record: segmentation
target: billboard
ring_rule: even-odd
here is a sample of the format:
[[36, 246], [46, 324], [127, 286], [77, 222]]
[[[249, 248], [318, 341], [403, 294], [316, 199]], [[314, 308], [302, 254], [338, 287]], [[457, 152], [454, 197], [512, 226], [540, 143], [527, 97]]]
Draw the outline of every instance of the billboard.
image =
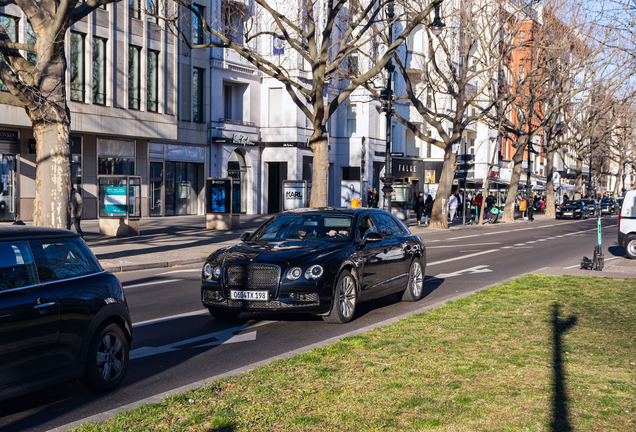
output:
[[301, 208], [305, 208], [308, 200], [307, 185], [307, 181], [301, 180], [285, 180], [283, 183], [283, 210], [291, 210]]
[[226, 178], [208, 178], [206, 181], [206, 213], [232, 213], [232, 179]]

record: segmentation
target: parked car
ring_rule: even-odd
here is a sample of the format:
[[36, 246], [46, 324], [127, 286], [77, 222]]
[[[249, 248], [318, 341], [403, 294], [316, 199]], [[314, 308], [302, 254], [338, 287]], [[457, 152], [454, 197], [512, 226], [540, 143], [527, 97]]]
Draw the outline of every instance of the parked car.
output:
[[77, 234], [67, 230], [10, 225], [0, 227], [0, 401], [9, 398], [48, 386], [80, 378], [85, 387], [98, 392], [112, 390], [122, 382], [127, 371], [129, 350], [132, 340], [131, 321], [122, 286], [116, 277], [103, 271], [95, 257]]
[[577, 218], [579, 219], [584, 218], [588, 218], [589, 213], [586, 204], [581, 200], [573, 200], [562, 204], [556, 207], [556, 219], [569, 218]]
[[266, 311], [311, 313], [322, 316], [325, 321], [332, 323], [346, 323], [352, 319], [358, 303], [396, 293], [402, 301], [417, 301], [422, 297], [425, 263], [425, 247], [420, 237], [414, 235], [394, 216], [385, 211], [373, 209], [326, 209], [305, 209], [281, 213], [267, 221], [252, 234], [244, 233], [241, 237], [242, 243], [236, 246], [220, 249], [210, 255], [203, 266], [201, 290], [202, 304], [217, 319], [234, 319], [242, 312]]
[[622, 206], [623, 204], [624, 198], [617, 198], [616, 201], [617, 205], [619, 209], [619, 215], [620, 213], [621, 208], [622, 210]]
[[636, 190], [626, 192], [621, 210], [618, 220], [618, 242], [620, 246], [624, 248], [628, 257], [632, 259], [636, 259]]
[[539, 199], [535, 199], [533, 202], [533, 206], [534, 212], [541, 212], [545, 211], [545, 203], [544, 201]]
[[620, 207], [614, 198], [602, 198], [599, 205], [600, 207], [601, 215], [614, 215], [619, 213]]

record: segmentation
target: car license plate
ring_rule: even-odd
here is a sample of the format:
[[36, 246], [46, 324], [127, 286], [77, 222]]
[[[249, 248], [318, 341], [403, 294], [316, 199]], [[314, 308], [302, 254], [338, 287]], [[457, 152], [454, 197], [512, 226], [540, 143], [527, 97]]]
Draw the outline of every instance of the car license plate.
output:
[[268, 291], [239, 291], [231, 290], [231, 300], [242, 300], [263, 301], [269, 301]]
[[571, 216], [572, 214], [572, 212], [564, 212], [563, 214], [567, 216]]

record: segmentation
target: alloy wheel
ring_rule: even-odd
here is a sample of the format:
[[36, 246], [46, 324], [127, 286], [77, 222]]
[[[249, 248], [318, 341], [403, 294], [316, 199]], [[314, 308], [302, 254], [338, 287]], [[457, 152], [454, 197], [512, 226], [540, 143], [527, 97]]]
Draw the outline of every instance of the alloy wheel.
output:
[[355, 283], [351, 275], [347, 275], [341, 280], [341, 284], [339, 292], [339, 299], [340, 311], [343, 317], [348, 318], [352, 317], [355, 309], [356, 298]]
[[409, 286], [414, 297], [419, 299], [422, 293], [423, 285], [423, 277], [421, 264], [417, 261], [413, 261], [413, 265], [411, 267]]
[[103, 380], [108, 382], [116, 380], [122, 372], [124, 363], [124, 346], [122, 342], [116, 334], [109, 332], [103, 336], [99, 344], [96, 357], [97, 369]]

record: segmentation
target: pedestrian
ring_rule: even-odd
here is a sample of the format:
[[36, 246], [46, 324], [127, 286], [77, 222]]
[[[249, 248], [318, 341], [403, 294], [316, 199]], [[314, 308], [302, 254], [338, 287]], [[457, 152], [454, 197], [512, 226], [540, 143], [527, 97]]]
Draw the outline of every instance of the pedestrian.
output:
[[73, 222], [75, 227], [76, 232], [77, 232], [83, 240], [84, 237], [80, 225], [83, 209], [83, 200], [79, 191], [74, 187], [72, 187], [71, 192], [71, 202]]
[[379, 198], [379, 196], [376, 188], [374, 188], [373, 191], [373, 208], [378, 208]]
[[482, 193], [478, 193], [476, 198], [475, 200], [476, 216], [477, 222], [479, 219], [479, 214], [482, 210], [482, 208], [483, 198]]
[[489, 211], [496, 202], [496, 200], [492, 191], [486, 199], [486, 213], [490, 212]]
[[425, 218], [425, 225], [428, 226], [430, 218], [431, 218], [434, 201], [431, 194], [428, 194], [427, 198], [425, 202], [424, 210]]
[[449, 201], [449, 216], [450, 222], [453, 222], [457, 208], [458, 204], [458, 202], [457, 198], [455, 194], [451, 194]]
[[367, 207], [369, 207], [369, 208], [373, 207], [373, 193], [370, 187], [368, 187], [367, 190]]
[[530, 194], [528, 195], [529, 199], [527, 205], [528, 220], [530, 221], [534, 221], [533, 213], [534, 211], [534, 199], [533, 194]]
[[425, 200], [423, 196], [423, 192], [419, 192], [418, 196], [415, 199], [414, 206], [413, 206], [417, 216], [417, 224], [420, 225], [421, 221], [422, 215], [425, 209]]
[[569, 200], [569, 197], [567, 193], [565, 193], [563, 197], [563, 200], [566, 204]]
[[458, 203], [457, 214], [458, 218], [461, 218], [463, 214], [463, 210], [464, 204], [463, 206], [464, 201], [463, 190], [459, 190], [459, 192], [457, 195]]

